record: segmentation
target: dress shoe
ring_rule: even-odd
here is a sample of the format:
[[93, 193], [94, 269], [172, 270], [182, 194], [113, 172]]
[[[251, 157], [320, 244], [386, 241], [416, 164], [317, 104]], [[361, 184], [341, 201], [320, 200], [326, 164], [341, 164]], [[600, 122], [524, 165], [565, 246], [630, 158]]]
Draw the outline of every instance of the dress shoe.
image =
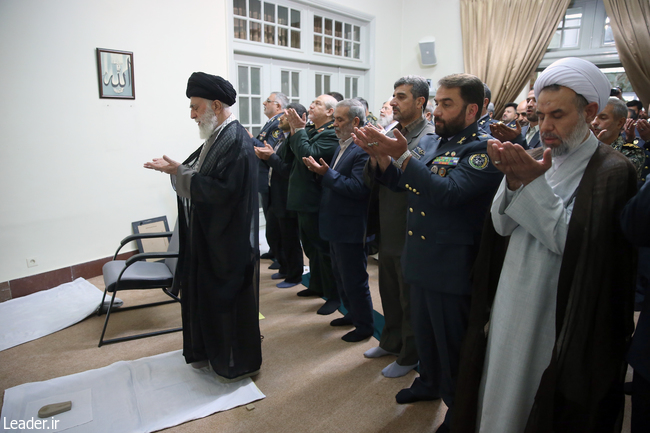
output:
[[261, 255], [260, 258], [263, 259], [269, 259], [273, 260], [275, 259], [274, 254], [270, 251], [267, 252]]
[[271, 277], [273, 280], [285, 279], [286, 278], [286, 274], [283, 274], [278, 272], [278, 273], [273, 274]]
[[282, 282], [281, 282], [276, 285], [276, 287], [281, 288], [290, 288], [295, 286], [299, 284], [300, 283], [296, 283], [288, 282], [286, 280]]
[[297, 296], [302, 297], [320, 296], [318, 293], [308, 288], [297, 292]]
[[317, 314], [322, 315], [328, 315], [333, 313], [338, 309], [340, 305], [340, 301], [331, 299], [326, 301], [326, 303], [317, 310]]
[[278, 261], [274, 261], [268, 268], [268, 269], [273, 270], [278, 270], [282, 267], [281, 266]]
[[344, 341], [349, 342], [359, 342], [364, 340], [372, 336], [373, 335], [372, 333], [360, 332], [356, 329], [354, 330], [349, 332], [340, 338]]
[[421, 395], [414, 393], [411, 388], [405, 388], [398, 392], [396, 396], [396, 402], [399, 404], [403, 404], [414, 403], [420, 401], [431, 401], [439, 399], [441, 397], [433, 396]]
[[353, 324], [352, 319], [347, 315], [340, 318], [335, 319], [330, 322], [330, 326], [336, 326], [334, 327], [341, 326], [349, 326]]

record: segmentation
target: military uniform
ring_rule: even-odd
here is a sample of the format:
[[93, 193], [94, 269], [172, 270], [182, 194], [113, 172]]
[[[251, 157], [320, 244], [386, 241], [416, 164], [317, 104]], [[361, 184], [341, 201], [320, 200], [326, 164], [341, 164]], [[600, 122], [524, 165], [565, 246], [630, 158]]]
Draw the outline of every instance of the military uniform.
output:
[[[487, 142], [480, 139], [478, 124], [474, 123], [448, 141], [440, 140], [434, 153], [426, 160], [411, 158], [404, 172], [390, 165], [378, 180], [391, 188], [408, 190], [407, 232], [402, 264], [405, 279], [411, 286], [412, 321], [420, 363], [420, 375], [409, 389], [414, 396], [430, 398], [442, 398], [448, 407], [452, 408], [461, 344], [467, 325], [470, 303], [470, 272], [478, 251], [482, 227], [494, 194], [503, 176], [491, 163], [487, 154]], [[450, 421], [451, 408], [444, 423]]]
[[[403, 366], [415, 364], [419, 361], [411, 321], [410, 287], [404, 281], [401, 263], [401, 258], [405, 240], [407, 204], [407, 193], [403, 190], [396, 192], [375, 182], [375, 170], [367, 163], [364, 172], [364, 180], [373, 190], [371, 197], [375, 202], [370, 204], [369, 221], [375, 219], [374, 210], [378, 210], [380, 233], [379, 260], [379, 289], [385, 320], [379, 345], [383, 349], [389, 352], [398, 353], [397, 364]], [[434, 135], [435, 128], [423, 117], [402, 128], [401, 132], [407, 141], [408, 148], [415, 159], [430, 159], [430, 154], [435, 150], [433, 146], [438, 144], [437, 136]], [[394, 133], [392, 129], [386, 135], [392, 138]]]
[[322, 158], [329, 165], [339, 144], [334, 130], [332, 120], [317, 128], [313, 124], [309, 125], [291, 135], [289, 139], [289, 146], [295, 157], [290, 175], [287, 202], [287, 209], [298, 213], [298, 219], [303, 249], [310, 262], [310, 289], [329, 299], [339, 299], [334, 280], [331, 264], [329, 243], [320, 237], [318, 215], [321, 198], [321, 186], [317, 179], [317, 175], [309, 170], [302, 161], [303, 157], [312, 156], [317, 162]]
[[496, 120], [491, 118], [488, 113], [479, 119], [478, 124], [478, 128], [481, 134], [486, 134], [490, 135], [491, 134], [490, 125], [497, 122]]
[[626, 143], [625, 139], [623, 135], [619, 135], [615, 141], [611, 145], [612, 148], [620, 152], [627, 157], [634, 166], [637, 172], [637, 179], [640, 180], [645, 166], [645, 162], [646, 158], [644, 150], [637, 145], [638, 140], [635, 140], [636, 143]]
[[378, 118], [371, 112], [370, 111], [366, 117], [366, 122], [373, 125], [373, 126], [377, 126], [378, 120]]
[[[269, 166], [263, 161], [259, 159], [258, 166], [258, 189], [259, 197], [266, 223], [266, 237], [269, 245], [276, 244], [280, 234], [279, 227], [271, 221], [269, 224], [268, 210], [269, 204]], [[273, 147], [282, 135], [282, 131], [279, 127], [279, 119], [283, 113], [279, 113], [269, 119], [255, 139], [253, 139], [253, 144], [257, 147], [264, 147], [264, 140]], [[275, 255], [279, 252], [273, 252]]]

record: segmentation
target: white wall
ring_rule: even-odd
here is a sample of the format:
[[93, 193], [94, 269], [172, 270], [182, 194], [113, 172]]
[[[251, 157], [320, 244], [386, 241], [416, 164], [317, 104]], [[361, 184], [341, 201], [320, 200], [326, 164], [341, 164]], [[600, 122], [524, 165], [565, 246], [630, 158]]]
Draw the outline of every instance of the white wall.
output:
[[[183, 159], [200, 144], [196, 125], [189, 117], [188, 101], [184, 94], [187, 79], [192, 71], [203, 70], [227, 75], [226, 29], [219, 17], [225, 16], [225, 0], [158, 1], [136, 0], [115, 4], [91, 0], [1, 0], [0, 5], [0, 54], [3, 60], [2, 71], [3, 92], [0, 101], [0, 183], [2, 190], [0, 205], [0, 282], [23, 277], [112, 255], [120, 239], [131, 232], [131, 221], [166, 215], [172, 225], [176, 218], [175, 199], [167, 176], [141, 168], [144, 161], [166, 153], [174, 158]], [[136, 100], [99, 99], [95, 51], [96, 47], [134, 52]], [[26, 258], [37, 258], [38, 266], [27, 269]]]
[[[189, 119], [188, 101], [184, 95], [187, 78], [194, 70], [229, 76], [226, 9], [231, 6], [231, 0], [131, 0], [116, 8], [96, 0], [0, 0], [0, 54], [4, 60], [2, 68], [3, 93], [0, 102], [0, 186], [0, 282], [24, 277], [112, 255], [120, 239], [131, 232], [131, 222], [166, 214], [171, 225], [176, 219], [175, 197], [166, 175], [142, 169], [143, 162], [164, 153], [180, 161], [200, 145], [196, 124]], [[373, 99], [372, 111], [378, 115], [380, 104], [392, 93], [394, 81], [405, 74], [420, 74], [435, 81], [447, 74], [463, 71], [459, 1], [373, 0], [330, 0], [344, 6], [375, 15]], [[134, 52], [136, 100], [99, 99], [95, 51], [96, 47]], [[420, 67], [417, 41], [428, 35], [437, 38], [438, 65], [429, 69]], [[27, 268], [26, 259], [37, 258], [37, 267]]]

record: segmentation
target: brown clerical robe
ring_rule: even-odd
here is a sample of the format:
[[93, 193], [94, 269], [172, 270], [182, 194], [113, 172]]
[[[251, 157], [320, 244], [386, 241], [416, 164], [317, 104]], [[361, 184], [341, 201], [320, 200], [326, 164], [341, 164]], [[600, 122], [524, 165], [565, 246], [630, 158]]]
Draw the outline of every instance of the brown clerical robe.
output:
[[[588, 164], [579, 186], [570, 222], [559, 278], [556, 305], [556, 340], [550, 364], [543, 373], [525, 432], [578, 432], [615, 431], [620, 422], [624, 405], [622, 386], [626, 368], [625, 354], [633, 329], [633, 302], [635, 274], [635, 251], [622, 236], [619, 226], [619, 214], [624, 205], [636, 192], [636, 172], [627, 159], [604, 144], [600, 143]], [[509, 239], [497, 235], [489, 218], [484, 228], [480, 250], [474, 270], [472, 300], [469, 325], [462, 349], [452, 431], [474, 433], [476, 429], [479, 387], [484, 363], [491, 308]], [[530, 151], [533, 156], [540, 158], [543, 148]]]

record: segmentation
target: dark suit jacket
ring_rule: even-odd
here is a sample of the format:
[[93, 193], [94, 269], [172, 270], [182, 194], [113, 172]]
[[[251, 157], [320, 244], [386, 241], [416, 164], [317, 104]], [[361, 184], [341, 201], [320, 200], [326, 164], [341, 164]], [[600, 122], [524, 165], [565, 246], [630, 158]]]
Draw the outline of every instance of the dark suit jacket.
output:
[[[635, 245], [642, 247], [650, 247], [650, 185], [646, 182], [637, 195], [628, 202], [621, 214], [621, 224], [623, 232], [628, 241]], [[628, 355], [628, 361], [631, 366], [648, 381], [650, 381], [650, 293], [646, 293], [643, 305]]]
[[[334, 169], [330, 168], [321, 179], [323, 188], [320, 205], [319, 216], [320, 235], [322, 239], [330, 242], [349, 243], [363, 243], [366, 230], [367, 216], [367, 208], [370, 191], [363, 181], [363, 170], [369, 155], [353, 142], [346, 149]], [[338, 147], [331, 161], [335, 161], [340, 151], [340, 147]]]
[[[274, 146], [278, 139], [281, 135], [282, 131], [279, 127], [279, 119], [283, 113], [279, 113], [268, 120], [256, 138], [253, 139], [253, 144], [258, 147], [264, 147], [264, 141], [266, 141], [269, 145]], [[259, 160], [258, 185], [258, 192], [263, 193], [268, 193], [268, 175], [269, 167], [265, 164], [263, 160]]]
[[271, 178], [269, 208], [273, 211], [276, 216], [281, 217], [296, 217], [295, 212], [287, 210], [287, 201], [289, 182], [289, 178], [295, 157], [293, 153], [289, 148], [289, 136], [280, 143], [279, 149], [276, 149], [276, 153], [272, 154], [268, 160], [264, 161], [268, 166], [273, 168]]
[[317, 129], [312, 125], [298, 131], [289, 138], [289, 145], [295, 157], [289, 180], [287, 208], [293, 211], [316, 213], [319, 209], [321, 196], [321, 184], [317, 182], [316, 175], [307, 169], [301, 158], [311, 156], [318, 162], [322, 157], [329, 165], [338, 145], [338, 140], [333, 128], [333, 122], [328, 122]]
[[434, 291], [455, 294], [470, 294], [470, 271], [477, 253], [483, 222], [495, 192], [502, 178], [502, 174], [491, 163], [486, 151], [487, 142], [478, 139], [478, 128], [475, 122], [451, 140], [440, 144], [434, 152], [432, 160], [424, 163], [412, 158], [403, 172], [391, 165], [377, 180], [395, 189], [404, 189], [408, 191], [407, 229], [405, 246], [402, 258], [402, 268], [406, 282]]

